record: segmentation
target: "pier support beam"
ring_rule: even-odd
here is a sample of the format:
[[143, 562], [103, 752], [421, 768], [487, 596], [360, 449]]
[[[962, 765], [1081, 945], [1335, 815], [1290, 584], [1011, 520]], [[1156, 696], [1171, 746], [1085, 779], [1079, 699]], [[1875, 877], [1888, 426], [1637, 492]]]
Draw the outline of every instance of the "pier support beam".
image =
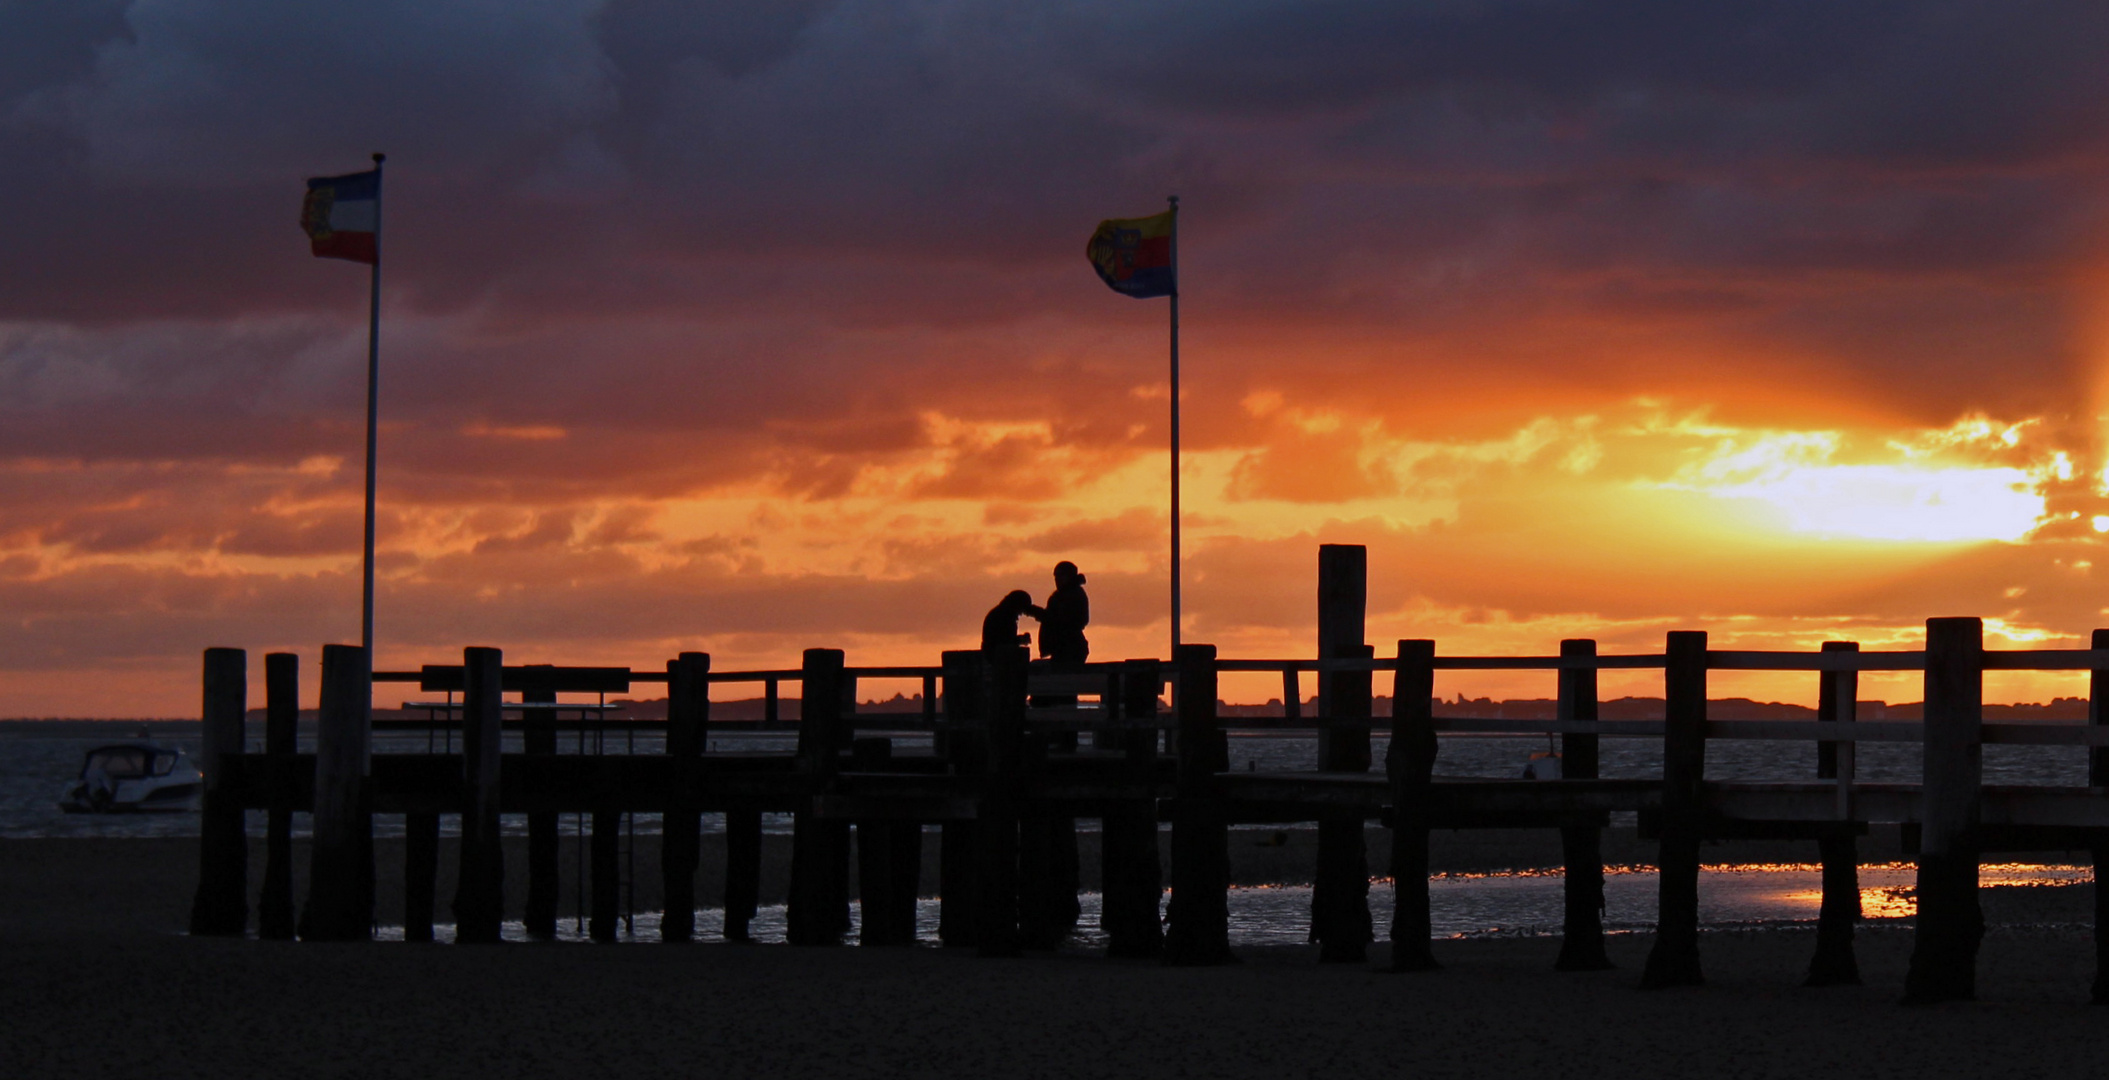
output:
[[661, 940], [668, 943], [687, 943], [693, 938], [696, 907], [695, 877], [700, 861], [700, 814], [697, 803], [709, 711], [708, 679], [710, 655], [699, 652], [685, 652], [668, 664], [669, 703], [666, 751], [673, 769], [674, 785], [664, 817], [661, 858], [663, 905]]
[[1017, 956], [1021, 949], [1019, 918], [1020, 804], [1015, 790], [1024, 772], [1023, 733], [1027, 683], [1027, 652], [1021, 647], [984, 652], [986, 679], [982, 703], [986, 725], [986, 769], [975, 833], [974, 900], [975, 916], [972, 934], [978, 956], [996, 958]]
[[1438, 749], [1432, 714], [1434, 644], [1432, 640], [1399, 640], [1391, 733], [1386, 765], [1393, 807], [1391, 867], [1395, 883], [1394, 911], [1390, 933], [1392, 946], [1391, 969], [1400, 973], [1440, 968], [1429, 947], [1432, 934], [1429, 888], [1429, 835], [1431, 775]]
[[[527, 814], [527, 878], [523, 923], [527, 936], [539, 940], [550, 940], [556, 937], [560, 894], [559, 815], [553, 812], [539, 811]], [[523, 751], [528, 755], [549, 756], [557, 753], [556, 710], [522, 710]], [[528, 684], [521, 687], [522, 703], [554, 703], [558, 697], [553, 686]]]
[[1913, 1005], [1975, 998], [1975, 963], [1984, 928], [1978, 893], [1978, 832], [1981, 819], [1983, 623], [1977, 618], [1928, 619], [1925, 674], [1921, 849], [1917, 879], [1918, 908], [1913, 951], [1906, 977], [1904, 1002]]
[[787, 916], [787, 939], [791, 945], [839, 945], [850, 924], [848, 909], [848, 822], [820, 819], [811, 804], [833, 787], [845, 735], [841, 716], [844, 679], [844, 655], [840, 649], [809, 649], [804, 652], [797, 754], [800, 770], [806, 780], [808, 802], [794, 814], [793, 854]]
[[[1812, 987], [1861, 984], [1853, 942], [1861, 910], [1857, 876], [1857, 845], [1849, 785], [1855, 769], [1855, 745], [1849, 741], [1821, 741], [1818, 745], [1817, 777], [1839, 781], [1838, 827], [1818, 840], [1822, 870], [1822, 894], [1815, 951], [1804, 985]], [[1823, 672], [1821, 676], [1817, 720], [1825, 722], [1854, 722], [1857, 714], [1858, 671]], [[1846, 641], [1823, 642], [1823, 652], [1857, 653], [1858, 643]]]
[[1227, 895], [1230, 883], [1227, 806], [1217, 791], [1216, 775], [1228, 768], [1227, 744], [1217, 713], [1216, 647], [1208, 644], [1180, 645], [1173, 656], [1178, 669], [1178, 779], [1173, 811], [1171, 886], [1163, 960], [1167, 965], [1186, 966], [1214, 965], [1237, 962], [1228, 945]]
[[[1156, 958], [1161, 952], [1163, 872], [1158, 844], [1158, 823], [1154, 796], [1124, 801], [1120, 810], [1110, 810], [1102, 820], [1101, 849], [1102, 904], [1100, 924], [1107, 936], [1109, 957]], [[1154, 788], [1158, 746], [1157, 697], [1161, 670], [1156, 660], [1130, 660], [1123, 665], [1122, 694], [1118, 702], [1121, 725], [1102, 734], [1105, 749], [1119, 748], [1123, 753], [1125, 784], [1145, 794]]]
[[726, 845], [726, 864], [723, 935], [728, 941], [751, 941], [750, 925], [759, 908], [759, 883], [761, 864], [762, 832], [761, 811], [749, 808], [730, 808], [725, 813]]
[[370, 781], [371, 666], [368, 652], [359, 646], [324, 645], [316, 762], [310, 882], [299, 935], [309, 941], [370, 940], [373, 926], [374, 882]]
[[204, 778], [200, 825], [200, 873], [190, 918], [190, 932], [195, 935], [242, 935], [247, 927], [247, 846], [244, 810], [231, 794], [226, 773], [227, 760], [244, 752], [247, 683], [246, 652], [235, 648], [211, 648], [204, 651], [202, 689], [202, 734], [199, 761]]
[[1698, 897], [1699, 851], [1702, 834], [1700, 787], [1704, 773], [1707, 676], [1707, 636], [1704, 632], [1679, 631], [1668, 634], [1665, 682], [1665, 726], [1657, 933], [1640, 983], [1644, 989], [1703, 984], [1698, 947]]
[[463, 758], [460, 867], [453, 907], [459, 943], [491, 943], [501, 940], [504, 876], [499, 814], [499, 775], [502, 728], [503, 667], [500, 649], [471, 646], [464, 651]]
[[[942, 726], [937, 744], [953, 776], [983, 777], [988, 766], [982, 701], [985, 679], [983, 656], [979, 650], [957, 650], [942, 653]], [[948, 949], [973, 946], [976, 886], [974, 873], [978, 830], [977, 821], [947, 821], [940, 825], [939, 895], [940, 899], [939, 938]]]
[[299, 659], [294, 653], [271, 653], [266, 656], [266, 696], [265, 751], [272, 767], [272, 799], [267, 813], [265, 866], [258, 910], [259, 936], [267, 940], [287, 940], [296, 936], [297, 918], [292, 895], [292, 801], [290, 796], [291, 764], [297, 750]]
[[[1320, 963], [1358, 963], [1364, 961], [1374, 930], [1368, 906], [1369, 872], [1364, 820], [1358, 812], [1324, 814], [1318, 820], [1318, 856], [1313, 880], [1310, 939], [1320, 944]], [[1325, 659], [1366, 659], [1375, 655], [1366, 641], [1367, 550], [1363, 545], [1321, 545], [1318, 572], [1318, 657]], [[1318, 715], [1334, 722], [1366, 720], [1371, 716], [1372, 674], [1365, 672], [1321, 672], [1318, 677]], [[1318, 769], [1322, 772], [1367, 772], [1373, 763], [1369, 728], [1328, 726], [1318, 729]]]
[[[1604, 876], [1600, 827], [1593, 823], [1564, 825], [1561, 830], [1564, 868], [1563, 894], [1564, 904], [1563, 937], [1555, 971], [1595, 971], [1614, 967], [1606, 953], [1602, 917], [1604, 902]], [[1598, 672], [1592, 668], [1562, 668], [1558, 681], [1557, 719], [1566, 723], [1594, 723], [1599, 720]], [[1593, 780], [1599, 776], [1599, 735], [1570, 732], [1561, 734], [1561, 777], [1566, 780]], [[1597, 642], [1589, 639], [1572, 639], [1561, 642], [1562, 658], [1593, 661], [1597, 654]]]
[[[2096, 885], [2094, 889], [2094, 936], [2096, 951], [2097, 970], [2092, 989], [2092, 1001], [2098, 1005], [2109, 1004], [2109, 887], [2102, 883], [2109, 880], [2109, 843], [2098, 843], [2092, 851]], [[2090, 672], [2088, 723], [2096, 726], [2109, 724], [2109, 670], [2096, 669]], [[2109, 787], [2109, 747], [2096, 746], [2089, 749], [2089, 787]], [[2098, 651], [2109, 651], [2109, 629], [2094, 629], [2089, 648]]]

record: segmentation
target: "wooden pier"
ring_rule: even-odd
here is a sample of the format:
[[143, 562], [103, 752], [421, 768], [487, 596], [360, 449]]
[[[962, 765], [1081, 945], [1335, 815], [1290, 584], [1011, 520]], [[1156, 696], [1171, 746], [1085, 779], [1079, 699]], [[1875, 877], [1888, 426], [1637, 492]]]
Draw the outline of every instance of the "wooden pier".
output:
[[[663, 940], [692, 940], [700, 815], [722, 812], [727, 834], [724, 896], [726, 936], [744, 938], [758, 906], [762, 814], [794, 821], [786, 936], [793, 946], [840, 945], [851, 931], [851, 865], [861, 894], [860, 944], [912, 945], [925, 828], [939, 830], [942, 943], [1000, 957], [1059, 944], [1077, 923], [1077, 818], [1102, 822], [1102, 925], [1109, 955], [1192, 965], [1228, 963], [1229, 826], [1260, 821], [1318, 825], [1312, 924], [1321, 962], [1367, 962], [1370, 942], [1368, 824], [1387, 830], [1396, 888], [1389, 967], [1431, 970], [1427, 837], [1432, 829], [1557, 829], [1566, 861], [1564, 934], [1553, 966], [1566, 971], [1605, 968], [1601, 836], [1614, 812], [1631, 812], [1659, 845], [1659, 920], [1642, 987], [1702, 983], [1699, 846], [1717, 838], [1806, 839], [1823, 866], [1823, 898], [1808, 984], [1855, 983], [1856, 841], [1872, 825], [1899, 825], [1917, 843], [1919, 907], [1905, 1000], [1928, 1002], [1971, 998], [1983, 926], [1975, 878], [1983, 855], [2000, 851], [2109, 850], [2109, 630], [2081, 650], [1985, 650], [1980, 619], [1930, 619], [1924, 649], [1870, 652], [1840, 641], [1815, 652], [1715, 651], [1703, 632], [1670, 632], [1661, 653], [1606, 655], [1585, 639], [1543, 656], [1444, 656], [1432, 640], [1399, 640], [1381, 657], [1363, 637], [1364, 565], [1359, 547], [1321, 549], [1318, 656], [1295, 660], [1220, 658], [1212, 645], [1183, 645], [1173, 657], [1050, 668], [1018, 650], [946, 652], [936, 667], [848, 667], [840, 650], [808, 649], [798, 669], [715, 671], [707, 654], [685, 653], [652, 670], [505, 665], [498, 649], [466, 648], [461, 663], [376, 673], [358, 647], [325, 646], [316, 752], [295, 753], [297, 660], [270, 655], [262, 752], [248, 751], [245, 653], [216, 647], [204, 653], [204, 807], [193, 933], [243, 934], [250, 926], [245, 812], [264, 811], [269, 821], [256, 930], [264, 937], [369, 940], [374, 925], [374, 814], [404, 816], [405, 938], [432, 939], [441, 815], [460, 818], [458, 889], [450, 901], [458, 942], [495, 942], [507, 910], [500, 817], [526, 816], [528, 935], [553, 936], [559, 891], [558, 815], [591, 821], [586, 886], [593, 939], [614, 940], [621, 893], [621, 832], [627, 814], [662, 814]], [[1558, 681], [1554, 720], [1490, 720], [1438, 716], [1432, 706], [1436, 671], [1545, 670]], [[1985, 670], [2090, 671], [2088, 724], [1985, 724], [1981, 689]], [[1433, 772], [1443, 733], [1557, 736], [1565, 765], [1559, 780], [1451, 778]], [[1804, 671], [1820, 682], [1816, 721], [1710, 720], [1710, 672]], [[784, 682], [800, 684], [795, 750], [750, 754], [710, 749], [712, 699], [759, 688], [773, 721]], [[1724, 782], [1706, 778], [1707, 747], [1718, 739], [1815, 741], [1817, 773], [1804, 781]], [[1980, 748], [2000, 743], [2069, 746], [2088, 755], [2090, 787], [1984, 785]], [[1319, 748], [1315, 772], [1230, 772], [1225, 730], [1257, 725], [1315, 732]], [[1923, 721], [1861, 721], [1854, 713], [1861, 671], [1923, 671]], [[1599, 671], [1660, 670], [1666, 706], [1659, 722], [1598, 719]], [[1221, 673], [1280, 674], [1285, 716], [1271, 721], [1227, 720], [1217, 710]], [[1868, 783], [1854, 776], [1858, 743], [1920, 743], [1922, 784]], [[560, 702], [560, 695], [624, 693], [662, 682], [668, 694], [665, 721], [607, 720], [598, 704]], [[1660, 774], [1631, 780], [1599, 777], [1601, 739], [1659, 741]], [[439, 701], [429, 721], [372, 721], [372, 687], [407, 682]], [[921, 714], [858, 712], [860, 680], [920, 680]], [[586, 741], [637, 730], [662, 735], [663, 753], [557, 753], [560, 734]], [[444, 753], [372, 753], [376, 727], [445, 732]], [[306, 904], [294, 915], [291, 822], [301, 811], [313, 815]], [[1371, 716], [1376, 679], [1392, 679], [1393, 715]], [[931, 749], [910, 753], [882, 733], [929, 732]], [[1300, 716], [1302, 674], [1317, 678], [1318, 716]], [[1373, 730], [1390, 736], [1381, 770], [1371, 756]], [[1170, 822], [1170, 866], [1159, 865], [1158, 830]], [[503, 752], [506, 731], [520, 731], [522, 753]]]

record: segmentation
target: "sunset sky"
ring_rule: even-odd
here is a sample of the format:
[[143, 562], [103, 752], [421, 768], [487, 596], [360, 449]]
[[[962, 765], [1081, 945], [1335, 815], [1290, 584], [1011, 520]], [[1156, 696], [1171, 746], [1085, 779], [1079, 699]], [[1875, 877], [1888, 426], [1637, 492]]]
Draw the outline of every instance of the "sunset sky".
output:
[[[1554, 652], [1561, 637], [1596, 636], [1606, 651], [1657, 651], [1675, 628], [1752, 648], [1917, 647], [1927, 616], [1982, 615], [1996, 645], [2074, 645], [2108, 619], [2109, 5], [2073, 2], [1059, 2], [371, 2], [6, 0], [0, 28], [0, 715], [195, 715], [200, 649], [299, 650], [312, 676], [320, 644], [358, 640], [366, 268], [310, 256], [298, 223], [303, 181], [387, 155], [377, 664], [457, 663], [463, 644], [500, 645], [510, 661], [658, 665], [681, 649], [709, 650], [720, 668], [793, 665], [805, 646], [844, 647], [852, 664], [925, 663], [975, 642], [981, 612], [1011, 587], [1045, 594], [1059, 558], [1089, 574], [1095, 659], [1162, 654], [1167, 621], [1165, 302], [1112, 294], [1083, 257], [1095, 223], [1181, 205], [1188, 638], [1240, 657], [1310, 654], [1318, 544], [1369, 544], [1372, 641], [1431, 636], [1445, 653]], [[1812, 700], [1814, 678], [1715, 677], [1714, 693]], [[1443, 693], [1549, 696], [1549, 675], [1444, 679]], [[1995, 701], [2081, 693], [2078, 677], [1991, 679]], [[1916, 701], [1914, 677], [1868, 677], [1862, 696]], [[1637, 676], [1605, 693], [1660, 693]]]

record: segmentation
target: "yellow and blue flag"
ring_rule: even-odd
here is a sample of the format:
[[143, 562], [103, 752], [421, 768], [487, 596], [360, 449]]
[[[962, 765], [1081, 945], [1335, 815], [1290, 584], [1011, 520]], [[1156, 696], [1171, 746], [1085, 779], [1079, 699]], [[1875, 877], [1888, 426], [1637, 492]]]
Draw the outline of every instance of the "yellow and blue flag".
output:
[[1153, 216], [1131, 219], [1110, 219], [1101, 222], [1087, 246], [1087, 255], [1100, 276], [1111, 289], [1131, 297], [1142, 298], [1173, 295], [1176, 291], [1176, 270], [1173, 254], [1175, 211], [1168, 211]]

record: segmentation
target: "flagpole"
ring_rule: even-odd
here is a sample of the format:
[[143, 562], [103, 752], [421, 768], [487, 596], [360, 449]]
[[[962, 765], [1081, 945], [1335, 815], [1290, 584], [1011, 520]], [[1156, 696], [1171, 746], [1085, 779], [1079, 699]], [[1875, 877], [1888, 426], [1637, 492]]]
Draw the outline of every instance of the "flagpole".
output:
[[377, 152], [372, 155], [375, 177], [374, 261], [371, 269], [369, 319], [363, 568], [362, 644], [370, 671], [373, 663], [373, 620], [375, 581], [376, 485], [378, 376], [378, 336], [380, 307], [381, 253], [382, 171], [385, 154]]
[[1175, 657], [1181, 641], [1182, 601], [1180, 450], [1179, 281], [1177, 250], [1178, 195], [1168, 196], [1171, 217], [1170, 252], [1173, 285], [1169, 298], [1170, 426], [1170, 563], [1171, 645]]

